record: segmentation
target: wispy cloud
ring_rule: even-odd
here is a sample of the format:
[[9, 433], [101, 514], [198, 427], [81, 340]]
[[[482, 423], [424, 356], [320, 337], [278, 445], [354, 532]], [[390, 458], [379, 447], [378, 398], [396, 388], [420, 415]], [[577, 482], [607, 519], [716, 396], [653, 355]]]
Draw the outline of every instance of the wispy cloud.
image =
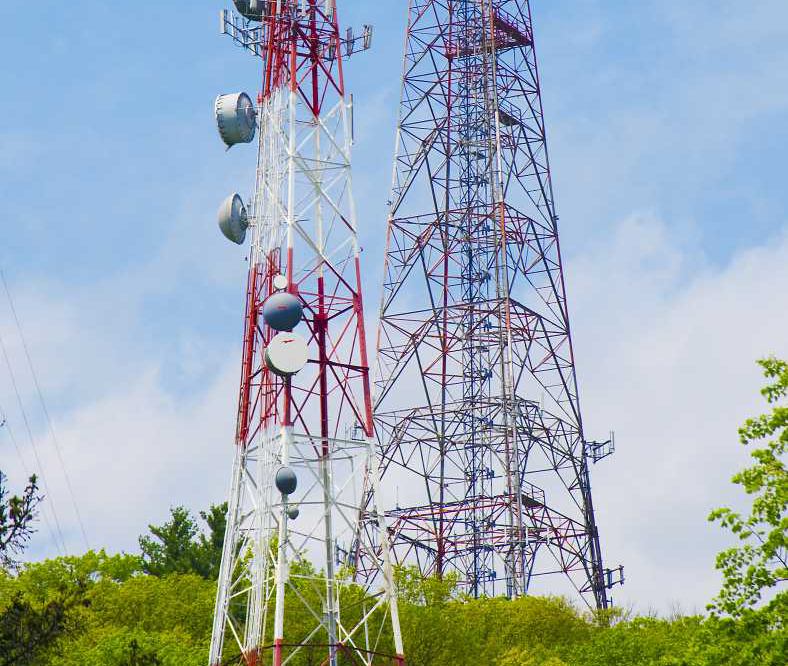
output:
[[732, 474], [747, 463], [748, 453], [738, 442], [737, 427], [748, 417], [765, 410], [759, 392], [763, 381], [754, 360], [772, 354], [788, 356], [788, 313], [774, 298], [788, 290], [788, 233], [776, 242], [741, 250], [720, 268], [709, 264], [700, 245], [677, 243], [668, 225], [650, 213], [628, 217], [570, 266], [569, 281], [575, 296], [571, 303], [583, 408], [589, 437], [615, 428], [618, 452], [593, 470], [592, 482], [605, 554], [609, 564], [626, 563], [629, 582], [615, 595], [644, 609], [650, 604], [663, 609], [671, 601], [681, 601], [686, 608], [702, 607], [716, 591], [718, 577], [713, 569], [714, 557], [732, 538], [705, 520], [711, 509], [724, 505], [743, 506], [744, 495], [730, 484]]

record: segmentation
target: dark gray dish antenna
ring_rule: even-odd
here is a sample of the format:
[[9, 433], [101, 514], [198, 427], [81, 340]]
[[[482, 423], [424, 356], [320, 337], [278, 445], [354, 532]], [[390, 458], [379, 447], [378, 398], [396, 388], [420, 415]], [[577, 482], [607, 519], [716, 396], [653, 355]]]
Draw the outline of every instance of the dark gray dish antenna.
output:
[[275, 477], [275, 484], [280, 493], [287, 495], [291, 495], [297, 489], [297, 478], [291, 467], [282, 467], [277, 470]]
[[235, 6], [239, 13], [243, 15], [247, 19], [260, 22], [270, 11], [270, 0], [233, 0]]
[[299, 298], [292, 294], [287, 292], [278, 292], [269, 296], [266, 300], [263, 305], [262, 311], [265, 322], [272, 328], [277, 331], [291, 331], [301, 321], [303, 314], [303, 307]]

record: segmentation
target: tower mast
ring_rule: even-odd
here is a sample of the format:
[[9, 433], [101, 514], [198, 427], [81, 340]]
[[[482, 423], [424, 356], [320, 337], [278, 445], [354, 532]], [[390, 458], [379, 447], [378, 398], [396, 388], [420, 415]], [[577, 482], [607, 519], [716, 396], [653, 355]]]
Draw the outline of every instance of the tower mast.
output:
[[[221, 32], [262, 60], [262, 89], [255, 109], [246, 94], [221, 95], [216, 103], [219, 132], [228, 146], [251, 141], [259, 125], [256, 185], [248, 211], [240, 195], [232, 195], [219, 210], [219, 225], [228, 240], [241, 244], [251, 234], [240, 391], [226, 531], [208, 664], [285, 665], [305, 658], [310, 663], [404, 664], [385, 515], [379, 504], [379, 461], [373, 444], [374, 428], [364, 324], [356, 214], [352, 195], [350, 109], [345, 92], [343, 62], [357, 47], [367, 48], [372, 30], [340, 37], [336, 0], [235, 0], [236, 11], [221, 11]], [[348, 554], [353, 550], [365, 553], [365, 570], [361, 574]], [[377, 529], [360, 537], [360, 522], [373, 522]]]
[[511, 597], [526, 594], [538, 576], [564, 577], [593, 607], [607, 608], [614, 573], [604, 568], [591, 494], [589, 463], [603, 457], [606, 445], [586, 441], [581, 415], [533, 34], [529, 0], [409, 0], [403, 82], [390, 206], [375, 386], [376, 429], [387, 482], [407, 484], [409, 500], [389, 514], [397, 563], [416, 563], [424, 575], [456, 574], [466, 592], [474, 596], [505, 593]]

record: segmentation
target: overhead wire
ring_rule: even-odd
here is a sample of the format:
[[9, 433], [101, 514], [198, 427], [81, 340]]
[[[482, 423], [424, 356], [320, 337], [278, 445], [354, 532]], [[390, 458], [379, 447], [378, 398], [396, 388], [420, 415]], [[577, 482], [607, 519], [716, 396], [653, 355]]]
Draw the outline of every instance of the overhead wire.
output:
[[[45, 495], [51, 499], [52, 497], [47, 481], [48, 475], [44, 475], [44, 468], [35, 441], [27, 414], [23, 403], [10, 360], [5, 342], [0, 331], [0, 350], [4, 359], [11, 383], [23, 420], [28, 437], [39, 472], [38, 473]], [[51, 501], [46, 504], [51, 511], [56, 529], [53, 531], [53, 535], [59, 551], [67, 555], [67, 550], [60, 522], [54, 501]], [[58, 536], [61, 544], [57, 544]]]
[[[35, 443], [30, 425], [16, 381], [7, 351], [6, 346], [1, 333], [0, 334], [0, 349], [4, 358], [11, 382], [23, 419], [28, 436], [39, 471], [39, 475], [45, 494], [51, 498], [52, 497], [47, 482], [47, 478], [43, 473], [44, 468]], [[64, 537], [54, 502], [49, 502], [48, 505], [53, 515], [57, 533], [55, 536], [59, 536], [62, 546], [63, 552], [67, 554]]]
[[[0, 433], [4, 431], [7, 432], [19, 458], [22, 469], [27, 477], [32, 477], [33, 473], [27, 464], [25, 460], [18, 442], [8, 419], [7, 414], [0, 405]], [[50, 537], [55, 545], [59, 554], [65, 554], [56, 538], [56, 536], [49, 519], [48, 514], [44, 511], [40, 511]]]
[[44, 399], [28, 348], [4, 273], [0, 268], [0, 276], [17, 329], [34, 383], [39, 400], [48, 425], [49, 430], [59, 462], [79, 525], [86, 548], [90, 550], [89, 542], [73, 488], [64, 462], [60, 445], [54, 430], [54, 426]]

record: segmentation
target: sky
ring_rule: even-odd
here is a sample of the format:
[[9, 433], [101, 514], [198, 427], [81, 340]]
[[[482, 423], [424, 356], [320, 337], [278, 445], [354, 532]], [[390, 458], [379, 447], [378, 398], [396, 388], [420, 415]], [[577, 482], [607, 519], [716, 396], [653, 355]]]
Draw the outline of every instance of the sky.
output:
[[[0, 261], [24, 336], [20, 337], [5, 294], [0, 288], [0, 329], [25, 413], [20, 409], [4, 359], [0, 358], [0, 406], [8, 421], [0, 430], [0, 466], [16, 491], [31, 470], [43, 476], [48, 507], [26, 557], [35, 559], [92, 548], [136, 552], [138, 536], [166, 519], [172, 505], [197, 511], [224, 500], [230, 476], [246, 269], [243, 250], [222, 239], [214, 221], [219, 203], [233, 190], [249, 194], [255, 150], [243, 146], [226, 153], [212, 121], [216, 94], [258, 88], [257, 62], [218, 34], [219, 4], [208, 0], [122, 3], [76, 0], [70, 3], [1, 3], [0, 86], [6, 93], [0, 139]], [[784, 160], [788, 148], [788, 6], [782, 0], [712, 1], [533, 0], [532, 7], [586, 436], [601, 440], [614, 429], [618, 451], [592, 469], [593, 494], [606, 565], [625, 565], [626, 584], [613, 590], [614, 603], [643, 611], [702, 610], [720, 586], [714, 555], [733, 541], [706, 517], [716, 506], [746, 507], [746, 499], [729, 478], [749, 460], [736, 429], [746, 418], [765, 410], [756, 358], [788, 355], [788, 204]], [[354, 189], [358, 204], [368, 312], [377, 306], [407, 7], [405, 0], [340, 0], [340, 18], [345, 25], [374, 24], [373, 49], [354, 56], [346, 70], [355, 105]], [[49, 430], [28, 363], [25, 344], [54, 428]], [[83, 536], [62, 468], [66, 470], [87, 539]]]

